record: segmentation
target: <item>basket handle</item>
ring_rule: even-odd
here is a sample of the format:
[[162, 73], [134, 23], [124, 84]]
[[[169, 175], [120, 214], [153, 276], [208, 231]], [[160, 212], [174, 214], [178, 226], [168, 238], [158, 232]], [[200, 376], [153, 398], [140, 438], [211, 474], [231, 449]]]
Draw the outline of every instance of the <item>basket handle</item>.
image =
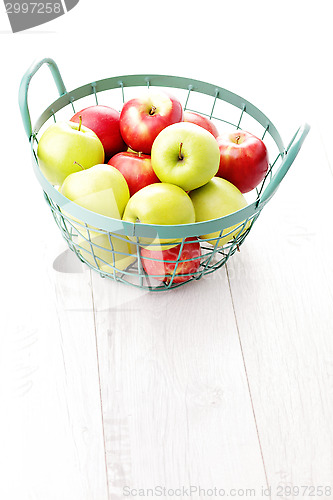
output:
[[32, 134], [32, 128], [30, 114], [28, 106], [28, 89], [32, 78], [35, 74], [41, 67], [43, 64], [47, 64], [51, 72], [56, 85], [60, 96], [61, 96], [67, 93], [67, 91], [63, 81], [57, 65], [53, 59], [49, 58], [45, 58], [39, 61], [36, 61], [31, 65], [22, 78], [19, 90], [19, 104], [22, 118], [25, 130], [27, 135], [30, 141]]
[[262, 205], [266, 204], [269, 200], [275, 193], [280, 183], [288, 171], [299, 151], [310, 129], [309, 124], [305, 123], [298, 128], [298, 129], [291, 140], [286, 150], [284, 158], [278, 170], [273, 176], [271, 180], [260, 197], [258, 201], [258, 205]]

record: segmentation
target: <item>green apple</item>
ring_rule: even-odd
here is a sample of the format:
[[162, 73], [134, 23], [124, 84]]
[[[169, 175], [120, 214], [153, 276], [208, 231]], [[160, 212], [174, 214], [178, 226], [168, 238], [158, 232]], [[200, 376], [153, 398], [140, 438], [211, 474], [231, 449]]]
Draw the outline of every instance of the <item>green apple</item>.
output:
[[156, 138], [152, 146], [151, 157], [152, 166], [158, 178], [163, 182], [174, 184], [187, 191], [193, 190], [207, 183], [217, 172], [219, 168], [220, 156], [218, 144], [214, 136], [204, 128], [189, 122], [179, 122], [171, 125], [162, 130]]
[[46, 129], [39, 140], [37, 154], [41, 171], [51, 184], [61, 185], [67, 176], [75, 172], [79, 172], [81, 168], [88, 169], [94, 165], [99, 164], [104, 162], [104, 149], [102, 143], [94, 132], [80, 123], [68, 122], [56, 122]]
[[111, 218], [121, 219], [126, 205], [129, 199], [129, 189], [126, 181], [123, 175], [113, 166], [106, 164], [97, 164], [88, 169], [82, 169], [67, 176], [61, 187], [60, 192], [70, 200], [87, 209]]
[[[147, 186], [136, 192], [130, 199], [124, 211], [123, 220], [135, 223], [139, 222], [147, 224], [165, 225], [186, 224], [195, 222], [195, 214], [193, 205], [191, 199], [185, 191], [176, 185], [167, 183], [155, 183]], [[177, 245], [183, 239], [160, 239], [157, 234], [156, 238], [143, 237], [139, 237], [139, 244], [154, 250], [162, 251]], [[133, 241], [136, 241], [136, 237], [132, 237]], [[171, 243], [166, 246], [165, 243]]]
[[88, 263], [94, 267], [98, 267], [103, 272], [114, 274], [114, 272], [125, 270], [128, 266], [136, 261], [136, 246], [128, 240], [125, 236], [117, 237], [116, 235], [100, 233], [94, 231], [90, 231], [90, 241], [81, 235], [79, 235], [77, 242], [77, 250]]
[[[114, 219], [121, 219], [126, 205], [129, 199], [129, 190], [125, 178], [116, 168], [106, 164], [98, 164], [88, 169], [70, 174], [65, 180], [59, 191], [70, 200], [89, 210]], [[95, 232], [93, 227], [88, 227], [81, 221], [68, 214], [65, 209], [61, 209], [78, 235], [79, 252], [91, 265], [96, 266], [91, 250], [89, 240], [93, 241], [94, 254], [101, 259], [99, 266], [108, 272], [113, 271], [105, 262], [117, 267], [121, 271], [135, 260], [135, 256], [125, 256], [121, 253], [132, 254], [137, 251], [129, 242], [121, 240], [114, 236], [103, 233]]]
[[[246, 200], [242, 193], [232, 184], [227, 180], [217, 177], [213, 177], [208, 183], [201, 187], [190, 192], [189, 195], [194, 206], [196, 218], [196, 222], [201, 222], [222, 217], [244, 208], [247, 204]], [[242, 228], [240, 224], [227, 228], [224, 232], [229, 234], [220, 238], [218, 245], [220, 247], [237, 236]], [[201, 238], [219, 238], [219, 231], [213, 233], [202, 235]], [[244, 231], [248, 228], [250, 223], [249, 222], [243, 230]], [[217, 242], [213, 240], [211, 242], [213, 245]]]

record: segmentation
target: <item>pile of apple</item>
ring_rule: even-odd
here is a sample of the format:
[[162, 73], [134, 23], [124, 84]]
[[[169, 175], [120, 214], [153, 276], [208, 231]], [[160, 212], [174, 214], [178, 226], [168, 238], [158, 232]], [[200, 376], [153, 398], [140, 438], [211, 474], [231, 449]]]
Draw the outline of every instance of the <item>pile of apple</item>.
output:
[[[221, 135], [214, 123], [206, 117], [194, 112], [184, 111], [178, 99], [164, 91], [147, 89], [144, 94], [126, 102], [120, 112], [108, 106], [96, 105], [83, 109], [66, 122], [57, 122], [46, 129], [39, 141], [37, 154], [40, 168], [44, 175], [68, 199], [87, 209], [106, 216], [135, 223], [163, 225], [185, 224], [205, 221], [222, 217], [245, 207], [247, 203], [243, 194], [252, 190], [263, 180], [269, 166], [267, 149], [262, 140], [247, 132], [234, 129]], [[139, 241], [142, 263], [146, 273], [166, 283], [174, 273], [174, 283], [189, 280], [200, 266], [201, 247], [199, 238], [188, 238], [181, 244], [181, 239], [161, 239], [140, 237]], [[97, 261], [101, 270], [112, 273], [114, 268], [124, 270], [137, 259], [137, 247], [126, 237], [120, 238], [91, 229], [89, 236], [78, 220], [79, 246], [83, 256], [94, 265]], [[218, 243], [220, 247], [232, 239], [239, 229], [233, 233], [231, 227], [229, 234], [220, 238]], [[219, 232], [199, 236], [203, 238], [218, 238]], [[95, 257], [91, 255], [89, 239], [93, 239]]]

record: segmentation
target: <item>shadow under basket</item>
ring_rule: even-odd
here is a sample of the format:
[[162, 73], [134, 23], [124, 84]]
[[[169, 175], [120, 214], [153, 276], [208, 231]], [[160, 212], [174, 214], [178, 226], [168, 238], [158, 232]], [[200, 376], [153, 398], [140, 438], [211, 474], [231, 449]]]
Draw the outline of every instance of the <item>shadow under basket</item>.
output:
[[[310, 128], [308, 124], [301, 125], [286, 148], [275, 126], [259, 109], [243, 98], [221, 87], [189, 78], [163, 75], [127, 75], [109, 78], [89, 83], [67, 93], [57, 65], [51, 58], [45, 58], [31, 66], [22, 78], [19, 94], [19, 102], [24, 126], [31, 145], [34, 172], [43, 189], [45, 198], [52, 212], [54, 219], [69, 247], [79, 259], [103, 277], [151, 291], [168, 290], [199, 279], [221, 268], [240, 247], [249, 233], [264, 206], [271, 198], [296, 157]], [[270, 161], [268, 172], [259, 186], [247, 195], [248, 206], [224, 217], [208, 221], [179, 225], [157, 225], [127, 222], [103, 216], [83, 208], [64, 197], [57, 188], [48, 182], [39, 168], [37, 154], [38, 138], [46, 127], [58, 120], [69, 120], [74, 113], [90, 105], [102, 104], [120, 110], [124, 103], [146, 87], [157, 87], [166, 89], [177, 97], [182, 103], [184, 110], [195, 111], [211, 119], [220, 130], [245, 130], [252, 133], [264, 141], [268, 150]], [[47, 107], [32, 128], [28, 103], [28, 90], [31, 79], [44, 63], [49, 67], [57, 87], [60, 97]], [[201, 251], [193, 254], [184, 250], [198, 237]], [[154, 252], [141, 250], [147, 247]]]

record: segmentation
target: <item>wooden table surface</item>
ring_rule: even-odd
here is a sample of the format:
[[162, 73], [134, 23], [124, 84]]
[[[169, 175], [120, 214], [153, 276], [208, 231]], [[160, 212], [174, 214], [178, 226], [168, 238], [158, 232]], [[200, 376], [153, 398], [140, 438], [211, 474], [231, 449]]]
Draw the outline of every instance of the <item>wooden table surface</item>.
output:
[[[260, 499], [262, 488], [271, 487], [273, 499], [287, 486], [330, 486], [332, 477], [332, 376], [332, 233], [330, 229], [333, 180], [329, 162], [318, 130], [313, 128], [286, 179], [262, 213], [245, 243], [224, 268], [202, 280], [166, 293], [147, 292], [103, 279], [80, 263], [66, 247], [42, 202], [37, 224], [48, 229], [47, 241], [41, 233], [38, 253], [34, 242], [24, 256], [32, 263], [31, 268], [23, 268], [22, 257], [14, 252], [12, 259], [25, 275], [25, 282], [11, 281], [16, 300], [8, 304], [14, 323], [6, 327], [11, 333], [11, 358], [7, 359], [12, 403], [17, 410], [12, 421], [20, 448], [17, 465], [31, 496], [22, 498], [84, 500], [98, 500], [122, 498], [126, 489], [191, 487], [254, 490]], [[313, 197], [315, 179], [311, 173], [315, 163], [320, 177], [320, 196]], [[24, 237], [29, 239], [29, 229], [23, 229]]]
[[[1, 416], [1, 500], [115, 500], [134, 496], [197, 498], [225, 496], [280, 499], [313, 497], [333, 498], [333, 273], [332, 244], [333, 183], [332, 128], [328, 104], [317, 110], [314, 96], [308, 108], [311, 130], [288, 175], [261, 214], [244, 244], [223, 268], [201, 280], [165, 293], [147, 292], [103, 279], [79, 262], [67, 248], [49, 212], [29, 166], [29, 150], [25, 137], [20, 138], [22, 157], [13, 159], [12, 153], [5, 153], [5, 163], [11, 162], [10, 180], [14, 184], [18, 169], [22, 180], [11, 193], [6, 191], [2, 225], [2, 280], [6, 288], [3, 306], [0, 359], [2, 411]], [[272, 84], [276, 95], [254, 90], [256, 81], [249, 79], [250, 99], [264, 110], [271, 97], [275, 103], [267, 113], [288, 141], [298, 124], [299, 99], [288, 118], [277, 95], [278, 83]], [[31, 62], [29, 47], [23, 48], [24, 34], [15, 48], [19, 64], [12, 74], [11, 99], [15, 98], [20, 77]], [[62, 63], [67, 60], [55, 46], [56, 35], [51, 35], [45, 49], [51, 47]], [[296, 93], [297, 68], [287, 62], [295, 71], [294, 80], [280, 85]], [[14, 106], [10, 129], [21, 120]], [[88, 82], [75, 75], [72, 87]], [[123, 67], [118, 63], [115, 73], [121, 75]], [[187, 74], [179, 66], [173, 74]], [[288, 62], [286, 44], [283, 55]], [[69, 61], [66, 72], [71, 78]], [[324, 90], [331, 88], [326, 80]], [[22, 211], [27, 214], [22, 224]]]

